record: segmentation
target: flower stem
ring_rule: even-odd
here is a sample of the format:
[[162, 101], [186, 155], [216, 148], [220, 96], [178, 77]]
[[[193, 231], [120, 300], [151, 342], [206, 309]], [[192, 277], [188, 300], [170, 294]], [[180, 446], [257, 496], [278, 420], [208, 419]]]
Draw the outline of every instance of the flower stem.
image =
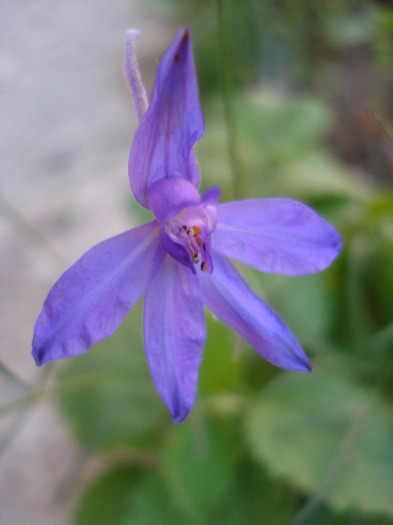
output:
[[218, 45], [220, 82], [226, 132], [226, 139], [228, 152], [231, 168], [233, 197], [237, 199], [241, 197], [244, 189], [244, 179], [241, 168], [239, 158], [233, 108], [231, 98], [231, 90], [232, 80], [229, 57], [228, 46], [227, 18], [226, 13], [226, 0], [216, 0], [218, 28]]

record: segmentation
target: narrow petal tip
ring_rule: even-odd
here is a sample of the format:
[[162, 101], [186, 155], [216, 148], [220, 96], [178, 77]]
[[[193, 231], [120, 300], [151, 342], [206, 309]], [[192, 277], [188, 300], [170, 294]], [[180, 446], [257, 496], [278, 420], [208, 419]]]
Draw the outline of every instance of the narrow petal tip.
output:
[[32, 353], [36, 366], [40, 366], [43, 364], [44, 364], [43, 356], [42, 356], [40, 351], [39, 350], [35, 350], [33, 346], [33, 348]]
[[180, 54], [179, 54], [181, 51], [183, 46], [187, 44], [189, 37], [189, 33], [188, 28], [186, 28], [183, 33], [183, 35], [179, 43], [178, 49], [175, 53], [173, 57], [174, 62], [178, 62], [180, 57]]
[[302, 348], [295, 339], [296, 343], [293, 347], [293, 353], [291, 358], [287, 360], [286, 366], [279, 364], [276, 366], [290, 370], [305, 373], [309, 373], [313, 371], [313, 366], [308, 357]]
[[51, 361], [58, 359], [62, 359], [68, 357], [74, 357], [71, 355], [58, 355], [53, 352], [50, 347], [50, 344], [44, 343], [37, 347], [37, 345], [33, 338], [32, 355], [34, 359], [36, 366], [41, 366]]
[[184, 409], [186, 410], [182, 410], [180, 413], [172, 414], [172, 418], [174, 422], [174, 423], [178, 424], [183, 422], [187, 417], [191, 409]]
[[313, 366], [311, 362], [307, 360], [308, 361], [303, 362], [305, 367], [304, 372], [309, 373], [311, 373], [313, 370]]

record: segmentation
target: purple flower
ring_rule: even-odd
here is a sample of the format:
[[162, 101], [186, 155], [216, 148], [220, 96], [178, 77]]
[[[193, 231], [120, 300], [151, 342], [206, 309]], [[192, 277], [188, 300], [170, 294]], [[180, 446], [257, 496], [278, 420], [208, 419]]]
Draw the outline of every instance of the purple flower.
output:
[[175, 422], [184, 420], [195, 402], [199, 371], [206, 335], [204, 305], [250, 343], [265, 359], [282, 368], [303, 371], [312, 370], [309, 361], [293, 334], [276, 313], [250, 289], [228, 258], [235, 259], [261, 271], [294, 275], [308, 274], [327, 268], [341, 249], [340, 237], [333, 227], [304, 204], [287, 199], [255, 199], [219, 204], [219, 188], [212, 188], [200, 197], [198, 190], [200, 175], [192, 147], [202, 135], [204, 127], [189, 32], [182, 28], [161, 60], [151, 100], [149, 105], [140, 77], [135, 57], [135, 44], [139, 33], [131, 31], [126, 34], [127, 56], [125, 68], [140, 121], [132, 146], [129, 159], [129, 177], [133, 193], [138, 203], [154, 212], [154, 220], [96, 245], [63, 274], [51, 290], [36, 323], [33, 341], [33, 355], [38, 366], [51, 360], [77, 356], [113, 333], [144, 292], [144, 342], [151, 374], [158, 393], [166, 404]]

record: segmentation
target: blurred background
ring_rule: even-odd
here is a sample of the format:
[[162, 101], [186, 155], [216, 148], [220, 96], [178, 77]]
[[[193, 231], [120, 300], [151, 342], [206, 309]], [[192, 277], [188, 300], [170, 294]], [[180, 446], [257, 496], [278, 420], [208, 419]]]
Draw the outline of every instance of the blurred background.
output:
[[[150, 0], [142, 3], [135, 0], [0, 1], [0, 282], [0, 521], [1, 525], [180, 524], [393, 524], [393, 9], [389, 1]], [[345, 249], [333, 266], [322, 274], [294, 278], [259, 274], [244, 267], [240, 269], [251, 286], [281, 314], [311, 358], [315, 369], [310, 375], [280, 371], [262, 360], [249, 346], [207, 312], [208, 339], [200, 375], [198, 401], [186, 422], [174, 426], [152, 385], [144, 353], [141, 322], [142, 304], [136, 306], [116, 334], [81, 357], [37, 369], [30, 354], [34, 323], [49, 289], [60, 274], [92, 245], [145, 221], [147, 216], [132, 199], [127, 176], [128, 153], [138, 121], [122, 74], [124, 32], [129, 28], [141, 29], [138, 53], [142, 74], [150, 93], [159, 59], [179, 29], [186, 24], [191, 30], [207, 131], [196, 148], [204, 189], [216, 184], [222, 187], [222, 199], [283, 196], [302, 200], [315, 208], [336, 226], [343, 236]]]

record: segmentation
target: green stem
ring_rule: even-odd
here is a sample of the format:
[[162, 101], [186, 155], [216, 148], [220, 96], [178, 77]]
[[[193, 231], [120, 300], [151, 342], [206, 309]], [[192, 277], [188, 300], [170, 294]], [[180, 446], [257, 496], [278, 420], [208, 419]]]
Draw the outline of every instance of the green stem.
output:
[[343, 469], [354, 447], [355, 442], [361, 429], [361, 427], [369, 411], [372, 410], [375, 395], [372, 395], [366, 403], [355, 413], [352, 421], [343, 437], [341, 444], [336, 457], [325, 476], [322, 482], [314, 494], [304, 505], [290, 523], [290, 525], [304, 525], [314, 523], [315, 514], [318, 510], [319, 505], [322, 502]]
[[33, 387], [33, 385], [22, 378], [9, 368], [1, 361], [0, 362], [0, 373], [9, 379], [16, 385], [23, 389], [29, 389]]
[[26, 218], [21, 211], [18, 210], [13, 204], [4, 194], [0, 192], [0, 211], [6, 215], [14, 225], [25, 237], [30, 242], [36, 242], [40, 244], [49, 251], [54, 258], [56, 263], [59, 267], [63, 267], [67, 262], [62, 255], [54, 246], [47, 237], [46, 237], [34, 226]]
[[234, 114], [231, 98], [231, 89], [232, 81], [228, 48], [228, 37], [226, 19], [226, 0], [216, 0], [218, 24], [218, 43], [219, 65], [220, 82], [223, 105], [227, 146], [231, 169], [232, 181], [232, 192], [234, 198], [240, 198], [244, 190], [244, 182], [240, 164], [237, 143]]

